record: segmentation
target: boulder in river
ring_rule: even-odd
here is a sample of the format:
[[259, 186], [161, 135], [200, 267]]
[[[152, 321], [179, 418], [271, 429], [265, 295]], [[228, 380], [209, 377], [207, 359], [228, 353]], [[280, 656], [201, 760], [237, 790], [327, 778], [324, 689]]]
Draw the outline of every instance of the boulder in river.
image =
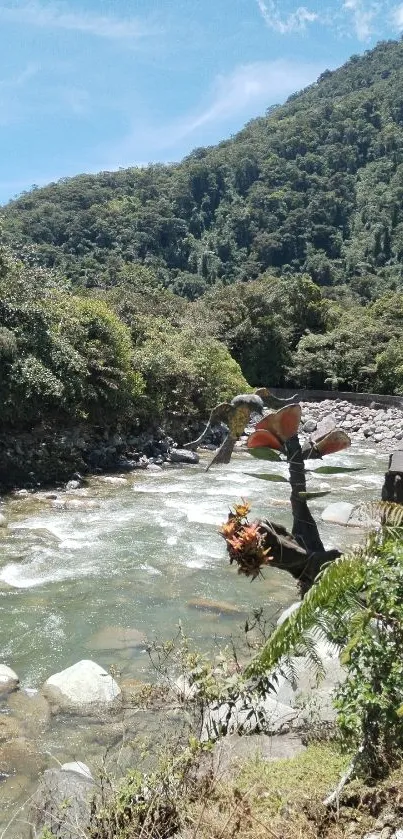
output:
[[327, 505], [322, 513], [322, 520], [329, 523], [333, 523], [346, 526], [349, 524], [355, 505], [348, 502], [340, 501]]
[[0, 664], [0, 696], [6, 695], [16, 689], [19, 683], [19, 677], [11, 668], [4, 664]]
[[90, 660], [82, 660], [72, 666], [51, 676], [45, 683], [43, 687], [43, 692], [45, 696], [53, 706], [60, 710], [86, 714], [95, 714], [112, 708], [120, 703], [121, 691], [118, 685], [111, 675], [96, 663]]
[[170, 462], [173, 463], [195, 464], [199, 463], [199, 455], [195, 452], [189, 450], [183, 449], [171, 449], [169, 455]]
[[20, 721], [23, 726], [25, 735], [33, 739], [48, 728], [51, 716], [48, 702], [39, 692], [29, 693], [23, 690], [19, 690], [11, 694], [8, 700], [8, 706], [16, 719]]
[[32, 800], [29, 820], [31, 824], [31, 839], [40, 839], [46, 828], [55, 839], [76, 839], [85, 835], [91, 819], [91, 807], [96, 789], [92, 776], [86, 776], [81, 772], [62, 769], [46, 769]]
[[91, 650], [113, 651], [128, 650], [138, 648], [144, 648], [146, 641], [146, 637], [144, 633], [134, 628], [130, 628], [109, 626], [99, 630], [90, 637], [86, 643], [86, 647]]
[[232, 604], [225, 601], [217, 601], [199, 597], [201, 598], [193, 598], [187, 602], [188, 607], [214, 613], [220, 615], [240, 615], [244, 614], [244, 610], [235, 604]]
[[6, 528], [8, 525], [8, 521], [5, 515], [1, 513], [0, 514], [0, 528]]

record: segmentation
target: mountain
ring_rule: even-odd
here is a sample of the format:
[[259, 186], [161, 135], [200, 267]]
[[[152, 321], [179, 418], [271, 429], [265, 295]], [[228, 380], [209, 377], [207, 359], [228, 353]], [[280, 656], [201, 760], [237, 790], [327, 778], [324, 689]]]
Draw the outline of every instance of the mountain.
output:
[[91, 287], [119, 284], [133, 263], [147, 266], [159, 282], [191, 300], [203, 294], [210, 285], [254, 279], [268, 270], [273, 276], [306, 273], [320, 286], [348, 285], [363, 299], [375, 298], [385, 290], [402, 288], [403, 226], [403, 41], [380, 42], [375, 49], [351, 58], [341, 69], [324, 72], [317, 82], [247, 125], [236, 136], [214, 147], [197, 149], [180, 163], [73, 177], [23, 194], [3, 209], [5, 232], [16, 248], [34, 245], [42, 265], [61, 268], [75, 283]]

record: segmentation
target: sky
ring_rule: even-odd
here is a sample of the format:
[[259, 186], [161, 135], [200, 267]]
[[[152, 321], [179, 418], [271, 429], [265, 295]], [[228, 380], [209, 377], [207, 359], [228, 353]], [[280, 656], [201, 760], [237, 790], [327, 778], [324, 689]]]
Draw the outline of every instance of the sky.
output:
[[403, 3], [395, 0], [306, 0], [306, 5], [288, 0], [0, 0], [0, 200], [1, 204], [25, 190], [74, 174], [179, 160], [196, 147], [213, 144], [234, 134], [248, 121], [314, 81], [326, 69], [335, 69], [351, 56], [373, 47], [379, 40], [400, 37], [403, 30]]

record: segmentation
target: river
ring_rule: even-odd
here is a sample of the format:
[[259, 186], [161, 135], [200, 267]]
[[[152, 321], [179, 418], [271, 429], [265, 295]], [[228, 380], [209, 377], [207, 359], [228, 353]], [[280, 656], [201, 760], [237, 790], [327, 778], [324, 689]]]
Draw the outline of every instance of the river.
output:
[[[148, 680], [152, 676], [142, 638], [159, 639], [174, 636], [179, 620], [197, 645], [206, 650], [226, 642], [253, 608], [264, 606], [269, 619], [297, 597], [295, 587], [289, 575], [268, 567], [263, 578], [252, 584], [228, 565], [224, 542], [217, 532], [231, 505], [245, 497], [252, 505], [252, 515], [269, 516], [281, 523], [290, 525], [287, 484], [269, 484], [244, 474], [262, 472], [262, 464], [239, 451], [230, 464], [205, 472], [206, 453], [198, 466], [166, 467], [159, 471], [137, 471], [125, 476], [91, 478], [87, 486], [71, 493], [37, 493], [27, 498], [8, 497], [1, 506], [11, 525], [1, 534], [0, 585], [0, 661], [9, 664], [19, 675], [23, 690], [32, 697], [46, 678], [83, 658], [92, 658], [107, 669], [113, 666], [124, 679]], [[58, 760], [89, 760], [103, 749], [102, 733], [89, 739], [83, 723], [54, 717], [44, 733], [34, 736], [24, 731], [26, 748], [42, 756], [39, 761], [14, 760], [14, 781], [5, 771], [0, 786], [0, 807], [3, 800], [0, 832], [18, 802], [30, 792], [38, 771]], [[354, 446], [350, 451], [327, 458], [326, 465], [361, 466], [362, 472], [311, 479], [312, 489], [332, 488], [332, 495], [312, 501], [312, 510], [318, 514], [333, 500], [368, 501], [378, 498], [388, 458], [369, 448]], [[361, 531], [324, 524], [321, 529], [326, 547], [351, 544], [360, 540]], [[218, 614], [196, 608], [190, 601], [201, 597], [234, 605], [234, 613]], [[121, 628], [138, 630], [138, 640], [131, 645], [112, 640]], [[265, 463], [265, 471], [284, 471], [286, 466]], [[22, 836], [14, 824], [4, 836]]]

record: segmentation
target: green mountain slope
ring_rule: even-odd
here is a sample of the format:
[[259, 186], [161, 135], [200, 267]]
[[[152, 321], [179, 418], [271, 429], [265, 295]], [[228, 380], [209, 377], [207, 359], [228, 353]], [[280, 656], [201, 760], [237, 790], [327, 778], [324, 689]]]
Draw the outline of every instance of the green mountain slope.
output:
[[384, 42], [361, 57], [353, 57], [340, 70], [324, 73], [316, 84], [290, 98], [286, 104], [253, 121], [230, 140], [212, 148], [196, 150], [181, 163], [74, 177], [25, 194], [4, 208], [5, 230], [17, 245], [36, 244], [43, 265], [60, 266], [77, 283], [89, 286], [120, 283], [128, 262], [149, 265], [161, 283], [192, 300], [221, 279], [225, 284], [255, 278], [267, 270], [274, 275], [305, 272], [320, 286], [348, 284], [365, 298], [377, 297], [385, 288], [401, 289], [403, 245], [403, 42]]

